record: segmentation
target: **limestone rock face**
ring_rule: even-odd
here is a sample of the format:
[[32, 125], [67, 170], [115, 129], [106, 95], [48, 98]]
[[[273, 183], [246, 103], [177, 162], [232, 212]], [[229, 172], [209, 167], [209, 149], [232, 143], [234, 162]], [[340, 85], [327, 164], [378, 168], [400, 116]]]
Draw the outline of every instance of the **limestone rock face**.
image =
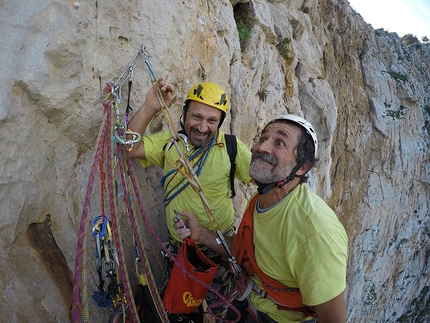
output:
[[[226, 88], [231, 97], [232, 106], [222, 130], [237, 134], [250, 148], [264, 124], [279, 114], [291, 113], [303, 116], [315, 126], [319, 138], [320, 166], [312, 172], [311, 186], [337, 213], [349, 234], [349, 262], [346, 294], [348, 322], [425, 322], [430, 320], [429, 258], [430, 240], [430, 45], [418, 43], [406, 46], [395, 33], [372, 29], [344, 0], [160, 1], [108, 1], [80, 2], [52, 0], [28, 1], [4, 0], [0, 6], [2, 37], [0, 75], [2, 85], [0, 100], [0, 170], [0, 304], [1, 322], [69, 322], [72, 303], [71, 289], [80, 221], [97, 138], [104, 116], [102, 101], [108, 81], [117, 79], [143, 43], [150, 54], [149, 61], [156, 77], [165, 77], [175, 87], [176, 97], [170, 110], [175, 121], [179, 118], [184, 95], [194, 83], [205, 80], [217, 82]], [[146, 211], [161, 238], [166, 240], [159, 169], [143, 169], [134, 162]], [[138, 109], [151, 85], [147, 68], [142, 62], [134, 68], [130, 102], [133, 112]], [[254, 187], [238, 185], [235, 208], [239, 217]], [[100, 213], [99, 188], [97, 178], [89, 216], [91, 220]], [[107, 314], [90, 301], [91, 322], [107, 322]], [[98, 280], [89, 253], [89, 294]], [[150, 125], [148, 133], [167, 128], [160, 115]], [[124, 118], [127, 96], [123, 94], [120, 118]], [[88, 244], [94, 243], [88, 230]], [[126, 227], [125, 214], [120, 221]], [[238, 32], [239, 23], [246, 27]]]

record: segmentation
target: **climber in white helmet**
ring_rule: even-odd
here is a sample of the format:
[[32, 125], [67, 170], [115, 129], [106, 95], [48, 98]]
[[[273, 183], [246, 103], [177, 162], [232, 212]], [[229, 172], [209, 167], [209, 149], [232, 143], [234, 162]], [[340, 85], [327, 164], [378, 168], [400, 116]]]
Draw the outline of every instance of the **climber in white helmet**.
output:
[[[252, 158], [249, 173], [258, 185], [258, 192], [252, 197], [244, 214], [236, 237], [227, 237], [228, 244], [232, 247], [234, 256], [249, 278], [248, 295], [241, 295], [248, 298], [249, 314], [245, 322], [312, 322], [318, 319], [318, 323], [344, 323], [346, 319], [346, 308], [344, 294], [346, 283], [347, 253], [347, 236], [344, 228], [331, 208], [319, 197], [308, 189], [306, 182], [308, 172], [317, 162], [318, 143], [314, 128], [309, 122], [295, 115], [283, 115], [269, 122], [263, 130], [259, 141], [252, 151]], [[224, 247], [217, 245], [215, 233], [200, 227], [193, 214], [183, 212], [187, 228], [182, 228], [178, 222], [174, 226], [180, 238], [190, 237], [225, 255]]]

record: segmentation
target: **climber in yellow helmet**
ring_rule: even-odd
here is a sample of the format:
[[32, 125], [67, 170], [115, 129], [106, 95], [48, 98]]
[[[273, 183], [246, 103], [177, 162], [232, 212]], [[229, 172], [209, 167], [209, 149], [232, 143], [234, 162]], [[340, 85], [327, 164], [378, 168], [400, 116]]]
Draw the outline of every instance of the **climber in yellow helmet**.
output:
[[[248, 172], [251, 159], [251, 150], [238, 138], [234, 144], [236, 151], [232, 162], [230, 159], [231, 153], [227, 151], [227, 139], [232, 136], [225, 135], [220, 129], [230, 105], [230, 100], [225, 90], [217, 84], [210, 82], [202, 82], [191, 87], [184, 101], [182, 115], [180, 119], [181, 131], [187, 138], [189, 145], [189, 160], [197, 175], [207, 200], [214, 213], [223, 234], [227, 236], [232, 235], [234, 230], [234, 211], [231, 197], [232, 187], [230, 178], [235, 177], [246, 184], [251, 180]], [[132, 157], [140, 160], [141, 165], [145, 167], [154, 165], [164, 169], [164, 175], [161, 181], [164, 187], [165, 197], [165, 213], [170, 239], [170, 250], [176, 255], [182, 242], [173, 227], [175, 211], [187, 210], [195, 214], [200, 224], [211, 230], [211, 224], [199, 196], [187, 182], [185, 178], [171, 167], [180, 156], [177, 149], [172, 148], [165, 152], [165, 148], [173, 136], [170, 131], [163, 131], [148, 135], [144, 135], [145, 130], [150, 121], [162, 108], [152, 87], [147, 94], [144, 104], [132, 117], [128, 125], [131, 131], [138, 132], [142, 135], [142, 141], [134, 145], [130, 153]], [[229, 292], [231, 277], [228, 260], [220, 256], [207, 247], [203, 250], [204, 254], [218, 265], [218, 271], [212, 283], [221, 294]], [[171, 105], [173, 97], [173, 87], [167, 84], [163, 79], [159, 79], [158, 84], [167, 106]], [[229, 307], [221, 305], [211, 310], [225, 319], [236, 319], [236, 314]], [[205, 299], [208, 303], [220, 301], [218, 297], [210, 291]], [[195, 313], [189, 318], [196, 322], [203, 322], [202, 309], [199, 313]], [[170, 322], [180, 321], [184, 322], [184, 318], [179, 315], [169, 315]], [[180, 140], [177, 144], [185, 151], [184, 143]]]

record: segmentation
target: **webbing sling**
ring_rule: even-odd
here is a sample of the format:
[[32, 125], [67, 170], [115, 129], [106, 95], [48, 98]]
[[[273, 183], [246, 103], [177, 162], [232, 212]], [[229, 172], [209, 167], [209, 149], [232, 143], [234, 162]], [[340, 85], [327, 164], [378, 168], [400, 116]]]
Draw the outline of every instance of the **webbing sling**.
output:
[[[236, 196], [234, 185], [234, 177], [236, 166], [235, 160], [237, 153], [237, 140], [235, 135], [224, 134], [226, 145], [227, 152], [229, 156], [230, 166], [231, 164], [229, 177], [230, 181], [231, 193], [230, 199]], [[167, 177], [173, 174], [176, 170], [171, 170], [168, 174], [164, 175], [160, 181], [161, 185], [163, 185]], [[179, 192], [183, 190], [182, 187], [173, 197], [166, 198], [164, 202], [168, 204]], [[179, 133], [185, 133], [182, 129]], [[164, 150], [167, 144], [163, 147], [163, 151]], [[197, 175], [200, 173], [200, 168]]]

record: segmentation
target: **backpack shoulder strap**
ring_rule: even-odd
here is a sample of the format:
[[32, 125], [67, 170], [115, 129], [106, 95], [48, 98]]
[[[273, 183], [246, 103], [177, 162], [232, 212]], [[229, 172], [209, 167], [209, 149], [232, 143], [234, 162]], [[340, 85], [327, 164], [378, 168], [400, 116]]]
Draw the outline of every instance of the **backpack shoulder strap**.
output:
[[224, 134], [225, 138], [227, 151], [229, 156], [231, 166], [230, 171], [230, 178], [231, 194], [230, 198], [232, 198], [236, 195], [234, 187], [234, 174], [236, 169], [236, 165], [235, 160], [237, 152], [237, 140], [235, 135]]

